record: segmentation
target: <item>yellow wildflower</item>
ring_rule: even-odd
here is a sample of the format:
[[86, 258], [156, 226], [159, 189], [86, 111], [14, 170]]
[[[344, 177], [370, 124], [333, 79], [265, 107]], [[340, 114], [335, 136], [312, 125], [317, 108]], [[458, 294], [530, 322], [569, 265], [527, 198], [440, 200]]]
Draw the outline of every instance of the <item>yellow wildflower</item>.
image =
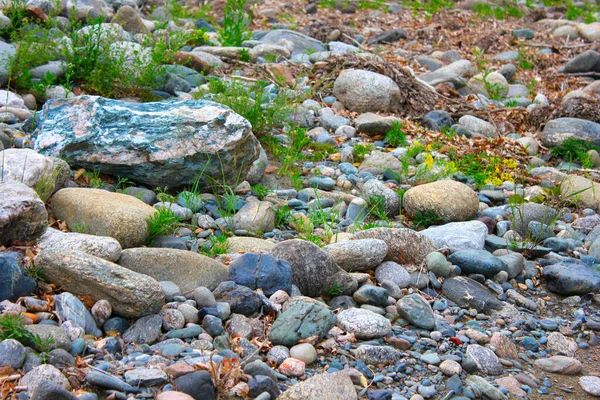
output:
[[503, 161], [502, 161], [505, 167], [512, 169], [516, 168], [517, 166], [517, 162], [513, 159], [503, 159]]
[[432, 169], [434, 165], [434, 160], [430, 153], [426, 153], [425, 156], [424, 162], [428, 169]]

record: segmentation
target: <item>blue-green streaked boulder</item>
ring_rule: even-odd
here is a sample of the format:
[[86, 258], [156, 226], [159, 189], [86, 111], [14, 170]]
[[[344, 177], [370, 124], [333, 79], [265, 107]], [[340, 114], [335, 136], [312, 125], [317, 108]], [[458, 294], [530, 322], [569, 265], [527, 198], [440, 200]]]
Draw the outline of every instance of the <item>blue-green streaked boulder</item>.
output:
[[177, 188], [192, 185], [199, 176], [200, 188], [209, 189], [212, 185], [235, 185], [239, 179], [244, 179], [249, 168], [259, 155], [259, 143], [252, 132], [250, 122], [223, 105], [203, 100], [168, 101], [149, 103], [132, 103], [92, 96], [81, 96], [67, 99], [58, 99], [47, 102], [35, 118], [33, 136], [34, 148], [42, 154], [61, 157], [72, 167], [79, 167], [129, 179], [153, 187]]
[[270, 339], [273, 344], [288, 346], [289, 347], [295, 345], [298, 341], [313, 336], [318, 336], [320, 339], [325, 337], [326, 333], [336, 324], [336, 315], [324, 305], [320, 305], [315, 302], [299, 301], [281, 313], [274, 322], [270, 334]]

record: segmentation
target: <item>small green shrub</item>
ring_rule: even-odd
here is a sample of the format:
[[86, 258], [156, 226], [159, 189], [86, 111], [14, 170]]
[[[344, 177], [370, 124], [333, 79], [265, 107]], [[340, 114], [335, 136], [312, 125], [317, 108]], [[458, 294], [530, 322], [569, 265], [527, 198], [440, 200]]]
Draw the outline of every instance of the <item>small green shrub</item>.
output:
[[218, 235], [214, 235], [209, 237], [207, 246], [202, 248], [201, 251], [206, 255], [210, 257], [214, 257], [221, 254], [226, 254], [229, 246], [227, 242], [228, 236], [220, 234]]
[[275, 226], [278, 227], [284, 227], [291, 221], [293, 213], [293, 211], [289, 206], [285, 205], [283, 205], [283, 206], [275, 208]]
[[258, 184], [254, 185], [252, 185], [251, 188], [252, 192], [261, 200], [269, 194], [271, 193], [271, 189], [262, 185]]
[[578, 162], [585, 168], [593, 168], [594, 166], [588, 153], [588, 151], [593, 150], [600, 152], [600, 147], [583, 140], [571, 137], [564, 141], [561, 146], [556, 146], [551, 149], [551, 154], [556, 157], [560, 157], [569, 162]]
[[438, 224], [443, 221], [443, 218], [438, 215], [434, 210], [427, 210], [423, 212], [416, 212], [414, 220], [412, 221], [417, 228], [426, 228], [432, 225]]
[[248, 30], [252, 17], [252, 13], [246, 11], [247, 0], [226, 0], [223, 19], [222, 27], [219, 32], [221, 44], [225, 46], [240, 46], [242, 42], [250, 38], [250, 33]]
[[389, 144], [394, 147], [402, 146], [406, 146], [406, 133], [402, 131], [402, 123], [395, 121], [392, 125], [392, 129], [386, 133], [386, 139]]
[[385, 196], [381, 195], [375, 195], [368, 197], [367, 202], [369, 209], [368, 215], [371, 215], [380, 220], [388, 221], [388, 217], [386, 209], [386, 200]]
[[374, 145], [370, 144], [362, 145], [364, 144], [355, 144], [353, 147], [353, 153], [354, 161], [358, 163], [362, 162], [366, 156], [367, 155], [369, 154], [375, 149]]
[[181, 221], [170, 208], [164, 207], [160, 207], [148, 221], [148, 238], [145, 244], [151, 245], [157, 236], [171, 235], [179, 225]]
[[344, 289], [343, 285], [336, 283], [335, 283], [330, 286], [324, 285], [322, 291], [323, 289], [323, 293], [330, 297], [333, 297], [341, 295], [343, 293]]

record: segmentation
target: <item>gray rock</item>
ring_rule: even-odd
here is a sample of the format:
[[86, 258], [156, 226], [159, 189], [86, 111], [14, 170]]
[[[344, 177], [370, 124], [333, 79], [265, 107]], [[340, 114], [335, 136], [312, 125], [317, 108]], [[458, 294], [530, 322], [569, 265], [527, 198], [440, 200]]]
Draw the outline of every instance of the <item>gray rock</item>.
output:
[[343, 103], [345, 107], [351, 111], [360, 112], [387, 112], [392, 111], [396, 107], [401, 95], [399, 87], [393, 80], [386, 76], [373, 72], [362, 70], [348, 70], [339, 75], [334, 84], [333, 93], [338, 100]]
[[391, 324], [389, 320], [382, 316], [369, 310], [358, 308], [352, 308], [340, 312], [337, 316], [337, 325], [348, 333], [354, 333], [358, 339], [370, 339], [382, 337], [388, 335], [391, 331]]
[[365, 284], [357, 289], [357, 290], [353, 295], [354, 300], [356, 300], [359, 304], [363, 304], [380, 307], [386, 307], [389, 296], [387, 292], [384, 288], [376, 286], [369, 284]]
[[440, 248], [448, 248], [452, 253], [461, 250], [482, 250], [485, 245], [485, 241], [488, 230], [487, 226], [482, 221], [468, 221], [466, 222], [457, 222], [445, 224], [437, 227], [432, 227], [419, 232], [430, 239]]
[[38, 351], [59, 349], [58, 348], [68, 351], [71, 349], [72, 342], [65, 330], [61, 327], [51, 325], [37, 324], [35, 325], [27, 325], [25, 328], [28, 332], [35, 336], [39, 336], [42, 342], [48, 343], [47, 349], [42, 349], [37, 342], [26, 343]]
[[110, 237], [89, 235], [75, 232], [63, 232], [53, 228], [48, 228], [44, 234], [39, 238], [37, 243], [40, 249], [54, 248], [60, 250], [76, 250], [113, 262], [117, 261], [121, 255], [122, 248], [116, 239]]
[[388, 261], [381, 264], [376, 268], [375, 273], [375, 277], [379, 283], [386, 281], [390, 281], [397, 285], [401, 289], [409, 286], [411, 282], [411, 277], [407, 270], [400, 265], [392, 261]]
[[443, 254], [439, 252], [433, 252], [428, 254], [426, 259], [427, 265], [427, 270], [432, 273], [437, 277], [449, 277], [451, 270], [450, 265]]
[[0, 84], [3, 88], [7, 84], [10, 77], [9, 71], [8, 70], [10, 56], [11, 58], [16, 52], [14, 45], [7, 43], [3, 41], [0, 41]]
[[395, 157], [392, 154], [379, 151], [374, 151], [367, 155], [358, 168], [360, 172], [369, 172], [375, 175], [379, 175], [384, 174], [387, 170], [397, 173], [402, 173], [402, 163]]
[[451, 127], [454, 123], [453, 119], [448, 112], [440, 110], [433, 110], [424, 115], [423, 120], [423, 124], [430, 129], [437, 131], [441, 131], [445, 127]]
[[596, 72], [600, 72], [600, 53], [591, 49], [580, 54], [572, 59], [565, 65], [564, 70], [565, 73], [575, 73]]
[[595, 376], [584, 376], [579, 378], [579, 383], [583, 390], [587, 393], [591, 395], [596, 397], [600, 397], [600, 378]]
[[449, 261], [456, 265], [458, 265], [465, 274], [481, 274], [488, 278], [491, 278], [501, 271], [506, 271], [508, 268], [506, 264], [499, 258], [484, 250], [462, 250], [454, 253], [449, 256]]
[[458, 120], [458, 124], [466, 129], [471, 135], [471, 137], [477, 137], [490, 138], [499, 136], [499, 132], [497, 130], [493, 125], [486, 121], [476, 117], [469, 115], [465, 115]]
[[329, 254], [338, 266], [344, 270], [349, 272], [358, 271], [366, 271], [375, 267], [381, 263], [387, 255], [388, 247], [384, 241], [376, 239], [364, 239], [362, 240], [351, 240], [338, 242], [324, 247], [321, 249]]
[[52, 249], [45, 249], [36, 258], [36, 265], [47, 279], [73, 294], [90, 296], [95, 302], [102, 299], [108, 300], [116, 314], [125, 317], [134, 318], [158, 312], [164, 303], [164, 294], [156, 280], [96, 257], [77, 251], [64, 251]]
[[231, 312], [248, 316], [254, 315], [263, 305], [263, 297], [244, 286], [238, 285], [230, 280], [220, 283], [214, 291], [215, 299], [219, 302], [224, 302], [229, 304]]
[[296, 384], [291, 387], [285, 392], [281, 394], [277, 399], [281, 400], [312, 399], [331, 400], [358, 400], [357, 394], [351, 379], [344, 371], [330, 373], [320, 373], [313, 376], [302, 382]]
[[268, 160], [267, 155], [261, 145], [259, 156], [252, 164], [246, 176], [246, 180], [250, 185], [254, 185], [258, 184], [261, 179], [263, 178], [265, 170], [268, 164]]
[[370, 136], [383, 135], [392, 130], [395, 124], [401, 124], [401, 119], [391, 116], [382, 116], [372, 113], [363, 113], [355, 121], [356, 129], [360, 132], [364, 133]]
[[262, 233], [271, 232], [275, 227], [275, 211], [271, 203], [267, 201], [249, 201], [234, 215], [233, 219], [234, 225], [236, 230], [246, 230], [250, 232], [255, 232]]
[[444, 280], [442, 287], [442, 294], [463, 308], [474, 308], [481, 312], [490, 313], [494, 310], [498, 310], [502, 308], [502, 304], [489, 290], [479, 283], [466, 277], [457, 277]]
[[81, 327], [85, 330], [86, 334], [90, 334], [96, 336], [102, 336], [102, 331], [97, 327], [94, 319], [83, 303], [76, 297], [70, 293], [65, 292], [55, 296], [55, 311], [63, 321], [69, 321]]
[[79, 400], [79, 398], [63, 387], [60, 383], [56, 383], [50, 380], [44, 380], [37, 385], [34, 390], [29, 391], [30, 399], [33, 400], [52, 400], [56, 399], [67, 400]]
[[153, 344], [158, 340], [161, 334], [162, 318], [158, 315], [149, 315], [139, 319], [123, 334], [123, 338], [127, 343], [146, 344]]
[[69, 382], [65, 376], [54, 366], [45, 364], [47, 365], [41, 365], [36, 367], [26, 374], [21, 379], [21, 385], [26, 386], [27, 387], [30, 398], [34, 399], [41, 394], [45, 386], [41, 385], [45, 381], [51, 381], [56, 384], [67, 390], [71, 389]]
[[407, 37], [406, 33], [402, 28], [394, 29], [380, 33], [368, 39], [367, 44], [371, 45], [375, 44], [384, 43], [393, 43], [398, 41], [401, 39], [406, 39]]
[[402, 228], [398, 229], [394, 228], [374, 228], [358, 232], [352, 237], [352, 240], [365, 239], [370, 238], [383, 240], [388, 245], [388, 251], [386, 260], [395, 262], [404, 266], [410, 273], [416, 270], [414, 266], [421, 265], [429, 253], [437, 250], [437, 246], [428, 238], [418, 232], [408, 229]]
[[515, 278], [520, 275], [524, 268], [525, 259], [523, 255], [519, 253], [513, 251], [501, 249], [494, 251], [493, 255], [501, 259], [505, 264], [507, 268], [505, 270], [508, 274], [508, 278], [511, 279]]
[[[43, 154], [63, 157], [70, 165], [128, 178], [147, 185], [173, 188], [196, 184], [197, 179], [200, 188], [209, 190], [212, 182], [234, 186], [239, 176], [245, 176], [251, 165], [259, 157], [259, 144], [251, 131], [251, 126], [247, 121], [224, 106], [206, 101], [175, 101], [152, 103], [131, 103], [90, 96], [82, 96], [69, 99], [52, 100], [46, 103], [36, 117], [36, 128], [33, 134], [34, 147]], [[134, 131], [137, 140], [122, 139]]]
[[542, 204], [532, 203], [524, 203], [526, 204], [512, 206], [507, 210], [511, 213], [512, 229], [518, 232], [522, 236], [527, 236], [529, 223], [532, 221], [538, 221], [544, 224], [550, 224], [557, 216], [557, 211], [550, 207]]
[[335, 324], [336, 318], [332, 311], [325, 306], [305, 301], [300, 301], [287, 309], [279, 315], [273, 324], [270, 333], [270, 340], [275, 344], [288, 346], [292, 346], [302, 339], [312, 336], [317, 336], [322, 339], [326, 334]]
[[382, 364], [388, 365], [395, 363], [404, 357], [403, 353], [390, 346], [384, 346], [368, 345], [364, 344], [359, 346], [356, 350], [353, 351], [355, 357], [363, 361], [364, 363], [373, 365]]
[[21, 263], [21, 255], [16, 252], [0, 252], [0, 301], [10, 300], [14, 302], [21, 297], [30, 295], [35, 292], [37, 285], [35, 281], [28, 276]]
[[325, 51], [326, 49], [325, 45], [319, 41], [310, 37], [294, 31], [282, 29], [277, 29], [269, 32], [259, 40], [264, 43], [277, 44], [282, 40], [286, 40], [292, 42], [294, 45], [294, 49], [292, 52], [292, 56], [298, 56], [304, 54], [308, 51], [312, 51], [316, 52]]
[[340, 287], [343, 294], [353, 294], [357, 287], [357, 281], [349, 274], [336, 265], [334, 259], [328, 254], [312, 243], [302, 240], [294, 239], [283, 241], [274, 247], [271, 253], [274, 257], [287, 261], [292, 267], [293, 284], [297, 286], [302, 294], [307, 296], [314, 297], [318, 296], [323, 292], [335, 287]]
[[476, 344], [472, 344], [467, 346], [466, 355], [471, 358], [477, 366], [477, 369], [481, 372], [487, 375], [498, 375], [502, 373], [502, 366], [498, 358], [494, 352], [489, 349]]
[[219, 262], [203, 255], [184, 250], [160, 248], [131, 248], [123, 251], [118, 262], [122, 267], [140, 274], [144, 274], [159, 281], [173, 281], [184, 292], [193, 290], [201, 286], [207, 287], [212, 290], [220, 283], [227, 280], [229, 272], [227, 267]]
[[467, 385], [473, 386], [487, 398], [491, 400], [508, 400], [508, 397], [502, 393], [499, 389], [495, 387], [484, 378], [477, 375], [469, 375], [466, 380]]
[[380, 205], [389, 217], [394, 217], [399, 211], [401, 204], [401, 200], [398, 194], [393, 190], [385, 186], [382, 182], [377, 179], [371, 179], [363, 184], [362, 193], [363, 191], [363, 196], [369, 203]]
[[448, 65], [431, 72], [427, 72], [418, 76], [418, 78], [432, 86], [445, 82], [452, 82], [457, 88], [465, 86], [466, 82], [463, 77], [473, 72], [473, 68], [470, 61], [466, 60], [458, 60]]
[[22, 183], [13, 181], [9, 181], [0, 183], [0, 245], [8, 246], [14, 241], [19, 241], [26, 242], [35, 240], [44, 233], [47, 228], [48, 220], [48, 215], [43, 201], [41, 201], [35, 191]]
[[15, 370], [20, 369], [25, 361], [26, 357], [26, 352], [25, 348], [21, 343], [16, 340], [12, 339], [6, 339], [0, 342], [0, 366], [8, 365]]
[[561, 146], [566, 139], [573, 138], [586, 141], [597, 146], [600, 145], [600, 124], [592, 121], [576, 118], [559, 118], [547, 121], [541, 135], [541, 139], [545, 146]]
[[553, 357], [537, 359], [533, 365], [545, 371], [565, 375], [574, 375], [578, 374], [582, 371], [583, 367], [581, 363], [577, 360], [573, 358], [564, 356], [551, 356]]
[[142, 386], [147, 387], [160, 386], [167, 383], [168, 379], [167, 374], [163, 371], [157, 368], [136, 368], [132, 370], [126, 371], [124, 375], [125, 381], [129, 384], [133, 386]]
[[560, 193], [561, 197], [567, 199], [571, 202], [575, 202], [581, 207], [586, 207], [595, 210], [600, 210], [600, 184], [597, 183], [589, 179], [576, 175], [568, 175], [562, 182], [560, 185]]
[[402, 318], [408, 321], [413, 325], [424, 329], [431, 330], [435, 329], [435, 319], [433, 311], [428, 302], [421, 296], [417, 294], [411, 294], [400, 299], [396, 305], [397, 312]]
[[265, 296], [271, 296], [280, 289], [290, 294], [292, 290], [292, 275], [291, 266], [286, 262], [267, 254], [245, 253], [231, 263], [229, 267], [229, 279], [239, 284], [254, 290], [259, 288], [263, 290]]
[[550, 291], [563, 295], [570, 295], [585, 294], [600, 290], [600, 273], [588, 266], [577, 263], [560, 262], [552, 265], [546, 266], [543, 271], [543, 275], [546, 280]]
[[90, 371], [86, 377], [86, 381], [89, 385], [106, 389], [117, 390], [124, 392], [128, 392], [133, 390], [133, 387], [123, 381], [115, 376], [95, 370]]
[[404, 194], [402, 205], [410, 218], [415, 219], [418, 213], [432, 212], [438, 217], [441, 222], [445, 222], [464, 221], [476, 215], [479, 205], [479, 200], [477, 194], [465, 184], [451, 180], [442, 180], [413, 187]]
[[98, 18], [104, 20], [112, 18], [114, 12], [111, 6], [105, 0], [81, 0], [75, 1], [71, 0], [67, 0], [65, 4], [65, 9], [67, 13], [67, 17], [75, 19], [77, 21], [83, 21]]
[[64, 161], [57, 158], [44, 156], [31, 149], [24, 149], [10, 148], [0, 152], [0, 169], [2, 181], [18, 181], [36, 190], [43, 200], [47, 200], [47, 198], [63, 186], [70, 174], [70, 169], [68, 164]]

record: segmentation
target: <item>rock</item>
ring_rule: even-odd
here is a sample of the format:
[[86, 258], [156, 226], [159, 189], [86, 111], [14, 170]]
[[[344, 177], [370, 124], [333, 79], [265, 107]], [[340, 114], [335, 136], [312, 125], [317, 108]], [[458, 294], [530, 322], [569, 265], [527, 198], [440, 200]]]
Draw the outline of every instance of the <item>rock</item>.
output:
[[584, 376], [579, 378], [579, 383], [583, 390], [587, 393], [591, 395], [596, 397], [600, 397], [600, 378], [595, 376]]
[[133, 7], [125, 5], [118, 9], [111, 22], [120, 25], [124, 31], [134, 34], [142, 33], [143, 34], [148, 34], [149, 32], [144, 24], [142, 19]]
[[410, 275], [406, 269], [394, 262], [390, 261], [383, 263], [379, 265], [375, 271], [375, 276], [378, 282], [390, 281], [397, 285], [401, 289], [409, 286], [411, 282], [411, 278]]
[[429, 212], [434, 214], [439, 218], [440, 222], [464, 221], [472, 217], [477, 213], [479, 206], [479, 200], [477, 194], [469, 187], [459, 182], [450, 180], [443, 180], [417, 186], [410, 189], [404, 194], [403, 201], [403, 207], [410, 218], [415, 219], [417, 215]]
[[6, 339], [0, 342], [0, 366], [4, 366], [8, 365], [15, 370], [20, 369], [25, 361], [26, 357], [26, 352], [25, 348], [21, 343], [16, 340], [12, 339]]
[[66, 162], [57, 158], [44, 156], [31, 149], [26, 149], [8, 148], [0, 152], [0, 166], [2, 181], [18, 181], [32, 188], [45, 200], [52, 194], [63, 186], [70, 174], [70, 168]]
[[283, 29], [276, 29], [270, 31], [259, 40], [264, 43], [277, 44], [284, 40], [293, 43], [294, 47], [293, 46], [292, 56], [299, 56], [305, 53], [307, 50], [317, 52], [326, 51], [325, 45], [319, 41], [295, 31]]
[[90, 385], [102, 388], [113, 390], [118, 390], [123, 392], [130, 391], [134, 390], [134, 388], [120, 379], [115, 376], [95, 370], [93, 370], [87, 374], [86, 378], [86, 382]]
[[132, 370], [126, 371], [124, 375], [125, 381], [129, 384], [133, 386], [141, 386], [146, 387], [161, 386], [166, 383], [168, 379], [166, 373], [161, 370], [157, 368], [136, 368]]
[[590, 24], [585, 24], [581, 23], [576, 25], [576, 29], [579, 36], [588, 42], [593, 42], [600, 41], [600, 26], [594, 23]]
[[544, 145], [550, 147], [561, 146], [566, 139], [573, 138], [583, 140], [597, 146], [600, 145], [600, 124], [595, 122], [577, 118], [565, 118], [550, 119], [545, 125], [541, 135], [541, 139]]
[[[224, 106], [204, 100], [194, 101], [190, 100], [149, 103], [131, 103], [91, 96], [81, 96], [67, 99], [52, 100], [44, 104], [43, 110], [36, 115], [36, 128], [33, 134], [34, 148], [43, 154], [63, 157], [71, 166], [95, 170], [111, 175], [118, 175], [149, 186], [174, 188], [193, 185], [197, 182], [199, 188], [208, 190], [213, 182], [233, 186], [240, 176], [245, 176], [251, 165], [259, 156], [259, 144], [251, 131], [251, 126], [247, 121]], [[124, 136], [135, 134], [136, 140], [122, 140]]]
[[35, 292], [37, 288], [37, 284], [34, 279], [30, 278], [27, 274], [21, 263], [21, 255], [16, 252], [0, 252], [0, 301], [10, 300], [14, 302], [21, 297], [30, 295]]
[[467, 347], [466, 354], [473, 360], [476, 365], [478, 370], [487, 375], [498, 375], [502, 373], [502, 366], [497, 356], [489, 349], [476, 344], [472, 344]]
[[427, 264], [427, 270], [432, 273], [437, 277], [447, 277], [450, 275], [451, 271], [450, 265], [443, 254], [438, 252], [433, 252], [428, 255], [426, 260]]
[[342, 72], [334, 82], [333, 94], [348, 110], [356, 112], [389, 112], [395, 109], [400, 98], [400, 90], [397, 84], [393, 80], [386, 76], [373, 72], [362, 70], [348, 70]]
[[457, 88], [465, 86], [466, 82], [463, 77], [473, 72], [473, 68], [470, 61], [466, 60], [458, 60], [448, 65], [431, 72], [427, 72], [420, 75], [417, 78], [432, 86], [435, 86], [440, 83], [449, 82], [453, 83]]
[[577, 360], [570, 357], [562, 356], [551, 356], [553, 357], [539, 359], [534, 362], [534, 366], [548, 372], [556, 373], [566, 375], [574, 375], [578, 374], [582, 371], [583, 367], [581, 363]]
[[281, 373], [287, 376], [296, 377], [302, 377], [305, 372], [305, 364], [303, 361], [293, 358], [288, 358], [281, 363], [278, 369]]
[[461, 365], [457, 362], [453, 360], [449, 359], [447, 359], [442, 362], [439, 366], [439, 367], [442, 372], [443, 373], [448, 376], [460, 375], [462, 371], [462, 369]]
[[68, 18], [72, 18], [77, 21], [83, 21], [96, 18], [99, 18], [103, 20], [110, 19], [113, 15], [113, 8], [103, 0], [82, 0], [78, 1], [68, 0], [65, 3], [65, 8]]
[[14, 241], [27, 242], [35, 240], [43, 234], [47, 228], [48, 218], [44, 203], [38, 196], [34, 190], [22, 183], [13, 181], [9, 181], [0, 183], [0, 246], [8, 246]]
[[318, 358], [317, 352], [315, 348], [312, 344], [308, 343], [301, 343], [303, 344], [298, 344], [294, 346], [290, 349], [290, 356], [303, 362], [307, 365], [311, 364]]
[[275, 399], [280, 395], [280, 391], [275, 381], [267, 376], [263, 375], [257, 375], [248, 380], [248, 387], [249, 389], [248, 394], [253, 398], [258, 398], [261, 394], [265, 392], [269, 394], [270, 398]]
[[564, 70], [565, 73], [575, 73], [596, 72], [600, 71], [600, 53], [591, 49], [580, 54], [572, 59], [565, 65]]
[[350, 309], [341, 311], [337, 316], [337, 325], [348, 333], [354, 333], [357, 338], [362, 340], [382, 337], [388, 335], [392, 329], [390, 321], [384, 317], [369, 310], [358, 308], [352, 308]]
[[270, 296], [279, 290], [291, 293], [292, 289], [292, 272], [290, 264], [284, 261], [267, 254], [245, 253], [229, 265], [229, 279], [241, 285], [254, 289], [261, 288], [266, 296]]
[[384, 241], [376, 239], [363, 239], [361, 240], [352, 240], [339, 242], [323, 247], [322, 250], [329, 254], [338, 266], [344, 270], [349, 272], [358, 271], [366, 271], [375, 267], [381, 263], [387, 255], [388, 247]]
[[442, 285], [442, 294], [463, 308], [474, 308], [481, 312], [490, 313], [494, 310], [498, 310], [502, 308], [502, 304], [489, 290], [479, 283], [467, 277], [457, 277], [445, 279]]
[[34, 336], [39, 336], [42, 343], [49, 342], [46, 348], [42, 349], [37, 341], [28, 341], [27, 344], [38, 351], [42, 351], [53, 350], [59, 348], [67, 351], [71, 349], [72, 342], [67, 334], [66, 330], [61, 327], [51, 325], [38, 324], [34, 325], [27, 325], [25, 328], [28, 332]]
[[208, 371], [197, 371], [192, 373], [182, 376], [174, 380], [175, 385], [179, 391], [190, 395], [194, 400], [214, 400], [217, 398], [214, 384]]
[[547, 347], [557, 354], [566, 356], [570, 357], [574, 357], [578, 349], [578, 345], [573, 339], [569, 339], [559, 332], [553, 332], [548, 335]]
[[118, 262], [121, 266], [137, 273], [147, 275], [159, 281], [172, 281], [184, 292], [193, 290], [197, 287], [203, 286], [213, 290], [219, 284], [228, 279], [228, 267], [206, 256], [184, 250], [160, 248], [131, 248], [123, 251]]
[[360, 132], [364, 133], [370, 136], [384, 135], [394, 128], [394, 124], [401, 124], [401, 119], [389, 116], [387, 117], [372, 113], [363, 113], [357, 118], [355, 120], [356, 129]]
[[247, 287], [239, 285], [230, 281], [225, 281], [218, 285], [213, 293], [217, 302], [225, 302], [229, 304], [232, 313], [241, 314], [247, 316], [251, 316], [257, 312], [262, 307], [263, 303], [260, 296]]
[[380, 181], [376, 179], [371, 179], [363, 184], [362, 193], [363, 191], [363, 197], [370, 203], [380, 205], [389, 217], [394, 217], [398, 212], [401, 205], [401, 201], [399, 195], [393, 190], [388, 188]]
[[42, 384], [46, 381], [51, 381], [55, 384], [67, 390], [71, 389], [69, 382], [65, 376], [55, 366], [44, 364], [46, 365], [41, 365], [34, 368], [22, 377], [20, 383], [28, 388], [28, 391], [30, 398], [34, 399], [38, 396], [43, 395], [43, 390], [47, 388]]
[[575, 202], [582, 207], [592, 208], [594, 210], [600, 210], [600, 184], [583, 177], [575, 175], [569, 175], [562, 183], [560, 186], [560, 191], [561, 197], [567, 199], [572, 202]]
[[322, 339], [330, 329], [335, 325], [336, 319], [335, 315], [326, 306], [304, 301], [299, 301], [279, 315], [273, 324], [270, 333], [270, 340], [275, 344], [288, 346], [292, 346], [302, 339], [313, 336], [317, 336]]
[[378, 151], [374, 151], [367, 155], [358, 168], [360, 172], [368, 172], [377, 175], [384, 174], [387, 170], [397, 173], [401, 173], [402, 169], [402, 163], [395, 157], [391, 154]]
[[407, 37], [406, 33], [402, 28], [398, 28], [383, 32], [372, 37], [368, 39], [367, 44], [371, 45], [375, 44], [384, 43], [393, 43], [398, 41], [401, 39], [406, 39]]
[[158, 312], [164, 303], [164, 295], [157, 281], [145, 275], [139, 274], [102, 259], [77, 251], [66, 251], [56, 250], [51, 248], [42, 251], [35, 259], [36, 265], [49, 281], [74, 294], [89, 296], [95, 301], [103, 299], [109, 301], [117, 315], [130, 318], [137, 318], [141, 316]]
[[194, 400], [194, 398], [187, 394], [181, 392], [171, 391], [160, 392], [156, 397], [156, 400]]
[[387, 365], [395, 363], [403, 358], [403, 353], [390, 346], [367, 345], [363, 344], [353, 351], [355, 357], [363, 361], [364, 363], [373, 365], [382, 364]]
[[86, 334], [90, 334], [96, 336], [102, 336], [101, 330], [97, 327], [94, 319], [83, 303], [78, 298], [67, 292], [64, 292], [54, 297], [55, 301], [55, 311], [61, 319], [63, 321], [69, 321], [81, 327], [85, 330]]
[[149, 315], [139, 319], [122, 335], [126, 343], [145, 344], [153, 344], [158, 340], [161, 334], [162, 318], [158, 315]]
[[517, 347], [508, 337], [503, 334], [499, 332], [494, 332], [490, 340], [490, 345], [498, 357], [508, 359], [518, 360]]
[[477, 375], [469, 375], [466, 380], [467, 385], [477, 387], [477, 391], [482, 393], [484, 397], [493, 400], [506, 400], [509, 398], [503, 394], [499, 389], [495, 387], [484, 378]]
[[261, 145], [259, 156], [252, 164], [246, 176], [246, 180], [252, 185], [258, 184], [263, 177], [265, 171], [268, 164], [268, 160], [267, 155], [265, 151]]
[[250, 232], [255, 232], [262, 233], [271, 232], [275, 227], [275, 211], [271, 203], [267, 201], [249, 201], [235, 214], [233, 220], [235, 229], [240, 230], [246, 230]]
[[562, 38], [575, 39], [579, 37], [577, 30], [572, 26], [567, 25], [556, 28], [552, 33], [553, 37]]
[[255, 253], [270, 253], [276, 244], [270, 241], [262, 239], [249, 237], [237, 237], [229, 237], [226, 242], [227, 248], [228, 253], [244, 253], [248, 252]]
[[156, 210], [134, 197], [118, 193], [114, 193], [98, 189], [78, 188], [66, 188], [58, 191], [51, 199], [52, 210], [56, 218], [64, 221], [71, 227], [79, 226], [88, 234], [100, 236], [106, 236], [116, 238], [123, 248], [134, 247], [143, 244], [148, 235], [148, 219], [153, 216]]
[[412, 294], [402, 298], [397, 302], [396, 306], [399, 316], [411, 323], [413, 325], [428, 330], [433, 330], [435, 327], [435, 317], [430, 305], [423, 297], [417, 294]]
[[458, 124], [463, 127], [470, 133], [471, 137], [476, 137], [491, 138], [499, 136], [499, 133], [495, 126], [488, 122], [479, 118], [469, 115], [464, 115], [458, 120]]
[[344, 371], [330, 373], [320, 373], [313, 376], [302, 382], [296, 384], [291, 387], [277, 398], [280, 400], [318, 399], [325, 400], [358, 400], [357, 394], [351, 379]]
[[510, 211], [512, 219], [512, 228], [522, 236], [527, 236], [529, 232], [528, 229], [530, 221], [538, 221], [544, 224], [551, 224], [557, 216], [557, 211], [550, 207], [542, 204], [532, 203], [526, 203], [524, 204], [511, 206]]
[[418, 232], [408, 229], [402, 228], [398, 229], [394, 228], [373, 228], [366, 230], [357, 232], [352, 238], [352, 240], [369, 239], [377, 239], [382, 240], [388, 245], [388, 252], [385, 259], [389, 261], [393, 261], [404, 266], [410, 272], [416, 271], [411, 266], [421, 265], [424, 261], [427, 254], [437, 250], [437, 246], [428, 238]]
[[[508, 94], [509, 88], [508, 82], [503, 75], [498, 72], [494, 71], [487, 74], [478, 74], [472, 77], [468, 83], [470, 88], [471, 88], [477, 93], [484, 95], [489, 98], [498, 96], [502, 98]], [[459, 124], [467, 126], [468, 125], [462, 117], [459, 120]], [[495, 90], [491, 93], [487, 92], [493, 88]]]
[[440, 248], [448, 248], [452, 252], [456, 252], [460, 250], [483, 250], [488, 231], [487, 225], [480, 221], [469, 221], [465, 222], [456, 222], [445, 224], [441, 226], [431, 227], [419, 232], [430, 239]]
[[543, 276], [547, 281], [548, 289], [553, 292], [563, 295], [570, 295], [585, 294], [600, 290], [600, 273], [593, 269], [585, 265], [574, 263], [561, 262], [553, 265], [546, 266], [543, 271]]
[[445, 127], [450, 128], [454, 123], [452, 118], [448, 112], [440, 110], [433, 110], [424, 115], [423, 120], [423, 124], [430, 129], [437, 131], [441, 131]]
[[460, 250], [450, 255], [448, 259], [450, 262], [460, 267], [463, 273], [468, 274], [481, 274], [488, 278], [492, 278], [501, 271], [507, 271], [507, 265], [499, 258], [494, 256], [485, 250]]
[[286, 261], [291, 265], [293, 278], [292, 283], [298, 287], [301, 293], [307, 296], [314, 297], [319, 296], [322, 292], [334, 287], [339, 287], [343, 294], [353, 294], [357, 287], [357, 284], [354, 278], [336, 265], [332, 257], [312, 243], [302, 240], [294, 239], [284, 241], [275, 246], [271, 253], [274, 257]]
[[523, 255], [519, 253], [511, 251], [512, 250], [499, 249], [492, 254], [497, 257], [504, 262], [507, 268], [505, 270], [508, 274], [508, 279], [512, 279], [517, 277], [523, 271], [524, 265], [525, 260]]
[[109, 237], [89, 235], [75, 232], [63, 232], [53, 228], [48, 228], [44, 234], [38, 240], [37, 245], [43, 250], [49, 248], [53, 248], [64, 251], [71, 250], [76, 250], [88, 254], [113, 262], [117, 261], [121, 255], [121, 246], [117, 240]]

